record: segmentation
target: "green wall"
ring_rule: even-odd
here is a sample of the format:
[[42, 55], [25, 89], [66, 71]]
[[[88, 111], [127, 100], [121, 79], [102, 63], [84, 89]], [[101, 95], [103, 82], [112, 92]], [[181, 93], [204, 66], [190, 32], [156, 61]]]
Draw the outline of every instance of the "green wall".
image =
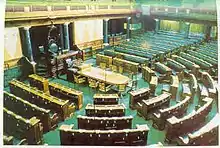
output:
[[161, 30], [172, 31], [179, 32], [180, 28], [179, 22], [175, 21], [161, 20], [160, 23], [160, 28]]

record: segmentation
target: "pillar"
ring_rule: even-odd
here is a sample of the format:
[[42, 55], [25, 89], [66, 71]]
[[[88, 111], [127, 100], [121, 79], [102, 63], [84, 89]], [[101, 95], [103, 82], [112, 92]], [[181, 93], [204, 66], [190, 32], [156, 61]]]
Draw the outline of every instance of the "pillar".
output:
[[126, 29], [127, 35], [126, 38], [128, 42], [130, 39], [130, 25], [131, 17], [127, 17], [127, 22], [126, 26], [127, 24]]
[[188, 23], [187, 21], [185, 24], [185, 33], [184, 37], [187, 38], [189, 37], [190, 25], [189, 21]]
[[65, 23], [64, 24], [64, 28], [63, 32], [64, 36], [64, 48], [70, 50], [70, 46], [69, 35], [69, 28], [68, 27], [69, 23], [67, 22]]
[[205, 28], [205, 39], [206, 41], [210, 40], [211, 31], [212, 27], [211, 25], [206, 25]]
[[24, 12], [30, 12], [30, 7], [26, 6], [24, 8]]
[[66, 6], [66, 10], [69, 11], [71, 10], [71, 7], [70, 6]]
[[64, 50], [64, 37], [63, 30], [63, 26], [64, 25], [60, 24], [60, 38], [61, 46], [61, 50]]
[[36, 73], [36, 63], [34, 61], [33, 56], [33, 52], [31, 43], [30, 30], [29, 32], [30, 27], [23, 27], [22, 40], [23, 38], [22, 42], [23, 46], [22, 44], [23, 55], [29, 59], [27, 60], [29, 60], [32, 67], [33, 74], [34, 73]]
[[110, 19], [104, 19], [103, 22], [103, 42], [105, 46], [109, 45], [108, 42], [108, 20]]
[[142, 28], [145, 33], [145, 21], [142, 16]]
[[35, 61], [33, 59], [33, 53], [31, 43], [30, 32], [29, 31], [30, 27], [26, 27], [22, 28], [24, 29], [24, 41], [25, 47], [24, 47], [26, 51], [25, 53], [27, 54], [25, 55], [31, 62]]
[[160, 19], [155, 19], [156, 23], [155, 31], [157, 34], [160, 29]]
[[213, 38], [215, 38], [216, 33], [215, 32], [215, 26], [212, 26], [211, 29], [210, 37]]
[[179, 33], [181, 33], [181, 34], [185, 32], [184, 30], [185, 26], [184, 28], [185, 24], [183, 21], [179, 21]]
[[51, 6], [47, 6], [47, 11], [52, 11], [52, 7]]

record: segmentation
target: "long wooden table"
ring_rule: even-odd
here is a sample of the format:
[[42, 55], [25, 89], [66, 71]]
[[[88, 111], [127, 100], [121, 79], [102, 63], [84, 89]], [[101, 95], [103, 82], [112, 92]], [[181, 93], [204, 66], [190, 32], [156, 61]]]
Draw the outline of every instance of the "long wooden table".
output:
[[78, 74], [79, 74], [86, 77], [91, 77], [89, 78], [95, 79], [99, 81], [105, 82], [106, 84], [117, 85], [127, 85], [129, 80], [130, 79], [126, 76], [121, 75], [121, 74], [109, 71], [106, 71], [100, 68], [94, 67], [90, 67], [85, 69], [84, 69], [78, 72]]

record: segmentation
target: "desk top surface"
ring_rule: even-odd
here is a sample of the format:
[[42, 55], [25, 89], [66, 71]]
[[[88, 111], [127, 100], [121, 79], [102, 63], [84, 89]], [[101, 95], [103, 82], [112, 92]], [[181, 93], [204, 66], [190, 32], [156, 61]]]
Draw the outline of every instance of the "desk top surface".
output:
[[110, 99], [114, 98], [115, 99], [119, 99], [119, 98], [118, 94], [94, 94], [93, 98], [96, 99]]
[[94, 110], [92, 109], [97, 110], [115, 110], [119, 109], [123, 110], [126, 109], [125, 105], [124, 104], [110, 105], [101, 105], [87, 104], [86, 108], [84, 109], [90, 109]]
[[148, 92], [146, 93], [150, 92], [150, 88], [141, 88], [141, 89], [133, 91], [130, 92], [130, 95], [134, 96], [142, 94], [146, 92]]
[[94, 67], [89, 67], [91, 68], [87, 68], [78, 72], [80, 74], [84, 76], [92, 78], [98, 80], [103, 81], [109, 84], [118, 85], [126, 85], [128, 83], [129, 79], [127, 76], [121, 75], [121, 74], [109, 71], [106, 71], [100, 68]]
[[156, 103], [164, 100], [165, 99], [169, 98], [171, 95], [170, 93], [164, 93], [160, 95], [147, 100], [143, 100], [143, 102], [147, 105], [155, 104]]
[[154, 66], [159, 66], [166, 70], [167, 71], [173, 71], [171, 69], [162, 63], [158, 62], [154, 64], [156, 65]]

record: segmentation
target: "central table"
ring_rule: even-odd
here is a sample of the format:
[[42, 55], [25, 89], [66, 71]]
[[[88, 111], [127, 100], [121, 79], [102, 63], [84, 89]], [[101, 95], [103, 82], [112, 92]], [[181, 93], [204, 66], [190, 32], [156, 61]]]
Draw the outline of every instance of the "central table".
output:
[[81, 76], [89, 77], [93, 79], [95, 79], [99, 81], [102, 81], [108, 84], [115, 85], [124, 85], [128, 84], [129, 80], [129, 78], [128, 77], [121, 74], [110, 71], [107, 71], [100, 68], [94, 67], [91, 67], [84, 69], [80, 71], [78, 71], [78, 74], [83, 75]]

